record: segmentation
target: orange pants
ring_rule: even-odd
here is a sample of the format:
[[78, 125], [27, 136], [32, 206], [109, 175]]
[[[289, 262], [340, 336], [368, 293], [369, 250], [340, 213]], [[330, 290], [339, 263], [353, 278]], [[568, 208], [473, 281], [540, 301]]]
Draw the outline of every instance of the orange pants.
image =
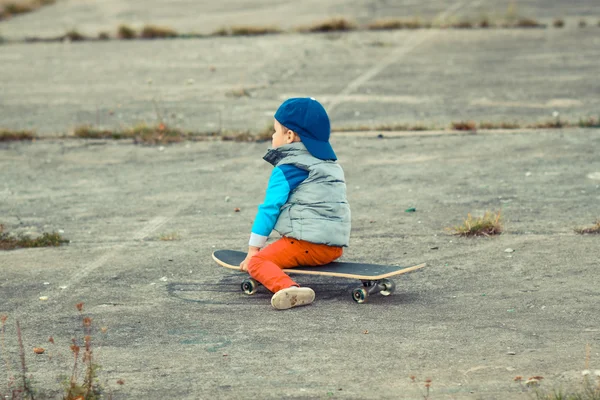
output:
[[299, 285], [296, 283], [286, 274], [281, 270], [301, 266], [316, 266], [328, 264], [342, 255], [343, 251], [343, 247], [336, 247], [323, 244], [316, 244], [292, 238], [284, 237], [261, 250], [254, 256], [250, 260], [248, 264], [248, 271], [251, 277], [262, 284], [273, 293], [286, 288]]

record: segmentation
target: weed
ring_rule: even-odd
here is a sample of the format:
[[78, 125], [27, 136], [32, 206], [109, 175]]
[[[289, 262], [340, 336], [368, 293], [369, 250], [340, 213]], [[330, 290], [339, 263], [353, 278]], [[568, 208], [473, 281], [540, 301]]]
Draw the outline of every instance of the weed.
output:
[[550, 391], [539, 387], [544, 377], [538, 376], [533, 376], [528, 379], [523, 387], [523, 376], [518, 376], [512, 379], [520, 385], [522, 391], [533, 390], [537, 400], [600, 400], [600, 370], [590, 371], [589, 366], [591, 347], [588, 343], [586, 347], [585, 368], [582, 372], [583, 379], [578, 388], [573, 388], [568, 390], [560, 389], [553, 389]]
[[428, 27], [428, 25], [424, 24], [418, 19], [385, 19], [381, 20], [377, 20], [367, 25], [367, 29], [372, 30], [388, 30], [411, 29], [418, 29]]
[[598, 118], [588, 117], [590, 118], [584, 119], [580, 119], [578, 123], [578, 126], [584, 128], [600, 128], [600, 117]]
[[266, 128], [259, 132], [255, 134], [253, 134], [247, 131], [243, 132], [231, 133], [226, 133], [220, 137], [224, 141], [247, 142], [266, 142], [272, 140], [273, 131], [273, 127], [269, 124]]
[[97, 129], [87, 125], [75, 127], [74, 135], [79, 138], [96, 139], [125, 139], [124, 133], [102, 129]]
[[459, 122], [452, 122], [451, 125], [451, 129], [461, 131], [475, 131], [476, 129], [476, 123], [473, 121], [461, 121]]
[[489, 17], [482, 17], [482, 18], [479, 22], [478, 26], [481, 28], [488, 28], [492, 26], [488, 18]]
[[582, 19], [581, 19], [578, 24], [578, 25], [580, 28], [584, 28], [588, 25], [587, 24], [586, 20]]
[[424, 391], [418, 384], [414, 375], [410, 375], [411, 383], [417, 386], [424, 400], [429, 400], [430, 398], [430, 391], [432, 384], [432, 379], [428, 378], [423, 382]]
[[140, 144], [154, 145], [159, 144], [167, 144], [179, 142], [185, 140], [187, 133], [175, 128], [169, 128], [163, 122], [155, 126], [150, 126], [145, 124], [141, 124], [124, 131], [125, 135], [133, 138], [135, 144]]
[[553, 26], [556, 28], [563, 28], [565, 25], [565, 23], [563, 19], [555, 19], [553, 22]]
[[35, 135], [32, 131], [22, 130], [18, 130], [0, 129], [0, 142], [15, 141], [23, 141], [27, 140], [31, 141], [35, 139]]
[[501, 211], [498, 211], [497, 213], [486, 211], [483, 217], [473, 218], [470, 212], [462, 225], [450, 229], [457, 235], [470, 237], [473, 236], [490, 236], [500, 234], [502, 233]]
[[490, 130], [499, 129], [519, 129], [521, 128], [520, 124], [519, 124], [515, 122], [500, 122], [496, 123], [492, 122], [481, 122], [479, 125], [479, 129], [486, 129]]
[[341, 127], [335, 127], [330, 130], [333, 132], [342, 132], [383, 131], [421, 131], [432, 130], [432, 127], [428, 127], [422, 124], [408, 125], [410, 124], [379, 124], [381, 125], [369, 126], [364, 125]]
[[169, 38], [174, 38], [178, 36], [177, 32], [170, 28], [151, 25], [145, 25], [140, 34], [140, 38], [146, 39]]
[[466, 20], [462, 20], [464, 21], [461, 21], [451, 25], [452, 28], [461, 29], [469, 29], [473, 28], [473, 23], [469, 21]]
[[[83, 316], [83, 303], [78, 303], [76, 307], [80, 314], [84, 333], [83, 342], [83, 354], [77, 340], [73, 338], [70, 348], [74, 358], [73, 368], [70, 378], [63, 381], [63, 385], [65, 390], [65, 400], [75, 400], [79, 399], [86, 400], [95, 400], [100, 399], [102, 395], [102, 391], [98, 380], [97, 373], [100, 368], [99, 365], [95, 364], [93, 359], [92, 342], [92, 318]], [[83, 377], [83, 382], [79, 383], [79, 358], [84, 366]]]
[[569, 122], [562, 120], [561, 119], [557, 117], [557, 118], [551, 120], [539, 122], [527, 126], [528, 128], [535, 129], [559, 129], [567, 127], [571, 125]]
[[127, 25], [120, 25], [117, 32], [117, 36], [119, 39], [128, 40], [135, 39], [137, 35], [136, 31], [134, 29]]
[[132, 139], [137, 144], [166, 144], [180, 142], [186, 139], [191, 134], [174, 128], [167, 127], [163, 122], [154, 126], [145, 124], [141, 124], [123, 130], [115, 131], [103, 129], [98, 129], [88, 126], [81, 126], [76, 128], [74, 133], [75, 137], [93, 139], [113, 139], [117, 140], [124, 139]]
[[159, 236], [159, 240], [164, 241], [176, 241], [181, 239], [181, 237], [178, 233], [174, 232], [170, 232], [172, 233], [166, 233], [162, 234]]
[[0, 224], [0, 250], [11, 250], [21, 248], [57, 247], [63, 244], [69, 243], [69, 241], [56, 232], [50, 233], [44, 233], [38, 237], [33, 239], [23, 235], [14, 236], [4, 231], [4, 226]]
[[221, 28], [213, 32], [211, 36], [228, 36], [229, 34], [229, 30], [226, 28]]
[[352, 22], [344, 18], [333, 18], [326, 21], [320, 22], [310, 26], [298, 28], [298, 31], [303, 32], [317, 33], [328, 32], [350, 31], [357, 29], [356, 25]]
[[598, 219], [594, 225], [586, 227], [583, 227], [575, 228], [574, 231], [579, 234], [600, 234], [600, 219]]
[[16, 15], [28, 13], [34, 11], [42, 6], [54, 4], [56, 0], [33, 0], [28, 3], [20, 2], [9, 2], [4, 5], [3, 9], [0, 10], [0, 20], [11, 17]]
[[28, 13], [34, 11], [34, 7], [29, 4], [13, 3], [9, 3], [5, 5], [1, 15], [4, 18], [10, 17], [16, 15]]
[[536, 20], [529, 18], [521, 18], [517, 20], [517, 21], [514, 25], [515, 27], [522, 28], [545, 28], [546, 25], [542, 24]]
[[100, 32], [98, 35], [98, 39], [101, 40], [110, 40], [110, 36], [109, 33], [105, 32]]
[[275, 27], [262, 27], [240, 26], [234, 26], [229, 29], [229, 34], [233, 36], [253, 36], [273, 34], [281, 33], [282, 32], [279, 28]]
[[72, 31], [68, 31], [63, 37], [63, 41], [65, 39], [72, 41], [83, 41], [87, 39], [84, 35], [75, 30], [70, 30]]

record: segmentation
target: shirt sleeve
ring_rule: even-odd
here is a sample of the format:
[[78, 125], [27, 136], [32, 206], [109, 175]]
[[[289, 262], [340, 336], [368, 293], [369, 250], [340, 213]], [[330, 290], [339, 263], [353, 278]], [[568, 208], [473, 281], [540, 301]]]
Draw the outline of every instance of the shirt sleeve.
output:
[[294, 189], [308, 176], [308, 172], [290, 165], [283, 165], [274, 168], [269, 181], [264, 201], [259, 207], [252, 229], [249, 245], [260, 248], [264, 246], [278, 219], [281, 207], [287, 202], [290, 192]]

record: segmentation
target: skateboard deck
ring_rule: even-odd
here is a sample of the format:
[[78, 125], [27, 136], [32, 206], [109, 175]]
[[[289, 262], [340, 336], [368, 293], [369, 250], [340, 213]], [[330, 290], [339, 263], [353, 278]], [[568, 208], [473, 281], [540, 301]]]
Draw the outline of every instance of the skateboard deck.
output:
[[[289, 274], [298, 274], [326, 276], [361, 280], [362, 286], [353, 290], [353, 298], [356, 302], [361, 303], [367, 300], [369, 294], [380, 293], [385, 296], [391, 294], [395, 288], [395, 284], [389, 278], [411, 272], [427, 266], [425, 263], [412, 266], [395, 266], [347, 262], [333, 262], [326, 265], [314, 267], [310, 266], [301, 266], [289, 269], [282, 270]], [[227, 250], [217, 250], [211, 256], [220, 266], [234, 270], [240, 271], [240, 264], [245, 258], [247, 253], [239, 251]], [[242, 290], [247, 294], [254, 294], [260, 283], [249, 277], [242, 282]]]

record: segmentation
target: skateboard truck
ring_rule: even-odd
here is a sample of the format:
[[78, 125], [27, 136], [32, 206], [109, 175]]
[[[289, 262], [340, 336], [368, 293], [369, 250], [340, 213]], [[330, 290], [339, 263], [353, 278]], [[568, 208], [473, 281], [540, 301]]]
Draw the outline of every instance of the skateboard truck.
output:
[[[352, 292], [352, 299], [359, 304], [368, 300], [369, 295], [379, 293], [384, 296], [388, 296], [393, 293], [395, 289], [395, 283], [391, 280], [386, 278], [381, 280], [369, 281], [362, 281], [363, 287], [355, 288]], [[248, 295], [253, 295], [257, 290], [260, 285], [260, 283], [254, 279], [250, 278], [242, 280], [241, 288], [244, 293]]]
[[356, 288], [352, 291], [352, 297], [355, 302], [359, 303], [363, 303], [368, 300], [369, 295], [379, 293], [384, 296], [388, 296], [394, 292], [395, 288], [395, 283], [391, 280], [386, 278], [384, 279], [372, 281], [366, 280], [362, 281], [363, 285], [362, 287]]

